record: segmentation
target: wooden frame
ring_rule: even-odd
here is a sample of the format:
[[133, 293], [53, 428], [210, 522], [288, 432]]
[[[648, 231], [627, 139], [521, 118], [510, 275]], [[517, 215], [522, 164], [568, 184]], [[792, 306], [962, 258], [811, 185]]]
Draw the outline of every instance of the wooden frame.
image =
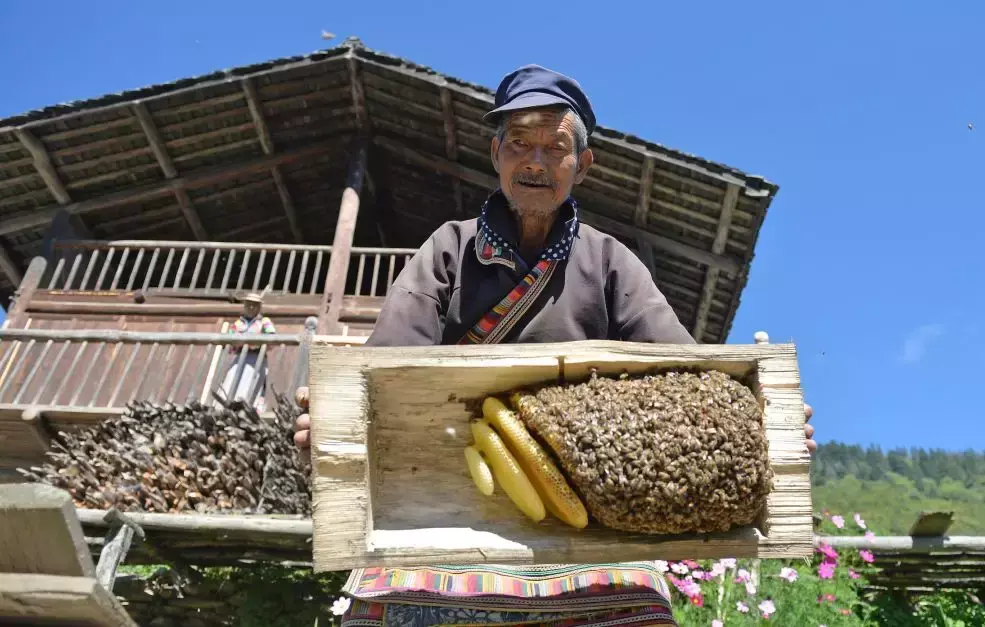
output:
[[[99, 569], [93, 564], [82, 528], [68, 492], [42, 484], [0, 485], [0, 574], [0, 624], [95, 625], [136, 627], [124, 608], [98, 579]], [[108, 570], [110, 565], [101, 560], [101, 564]]]
[[[372, 566], [423, 565], [439, 563], [587, 563], [657, 559], [742, 557], [785, 558], [809, 557], [813, 551], [812, 506], [804, 430], [804, 409], [794, 345], [657, 345], [604, 341], [488, 346], [393, 348], [335, 348], [317, 336], [313, 339], [310, 370], [313, 478], [313, 552], [316, 571]], [[684, 364], [723, 370], [761, 391], [775, 483], [761, 524], [718, 534], [666, 536], [628, 534], [591, 525], [581, 532], [555, 522], [529, 523], [499, 490], [490, 498], [481, 496], [470, 481], [462, 450], [471, 440], [465, 402], [520, 386], [544, 382], [585, 380], [594, 366], [603, 374], [636, 373]]]

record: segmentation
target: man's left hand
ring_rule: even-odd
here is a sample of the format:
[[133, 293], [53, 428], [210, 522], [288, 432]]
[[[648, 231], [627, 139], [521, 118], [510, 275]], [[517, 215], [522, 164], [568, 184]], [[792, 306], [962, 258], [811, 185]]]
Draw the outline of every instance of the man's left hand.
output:
[[817, 450], [817, 443], [813, 438], [815, 431], [814, 427], [809, 422], [813, 414], [813, 410], [811, 406], [805, 403], [804, 405], [805, 419], [807, 421], [804, 428], [806, 439], [806, 443], [809, 453], [812, 454]]

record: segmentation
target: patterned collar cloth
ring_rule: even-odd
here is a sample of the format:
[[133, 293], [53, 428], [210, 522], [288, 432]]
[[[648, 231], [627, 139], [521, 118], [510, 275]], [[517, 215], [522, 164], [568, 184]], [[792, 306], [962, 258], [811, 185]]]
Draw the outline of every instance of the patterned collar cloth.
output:
[[[516, 224], [504, 194], [499, 190], [495, 190], [487, 199], [483, 205], [478, 224], [478, 231], [475, 242], [476, 255], [480, 263], [485, 265], [498, 264], [508, 267], [514, 272], [521, 270], [525, 272], [530, 270], [517, 251], [519, 236]], [[577, 203], [570, 197], [561, 205], [558, 219], [553, 226], [539, 260], [562, 261], [567, 260], [578, 232], [579, 224]]]

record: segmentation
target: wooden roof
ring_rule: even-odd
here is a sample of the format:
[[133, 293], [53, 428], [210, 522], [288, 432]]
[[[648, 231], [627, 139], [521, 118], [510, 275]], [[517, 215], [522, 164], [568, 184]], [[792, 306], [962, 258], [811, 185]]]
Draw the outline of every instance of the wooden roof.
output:
[[[0, 293], [10, 295], [18, 272], [38, 253], [52, 218], [63, 210], [74, 215], [83, 236], [98, 239], [149, 239], [331, 243], [353, 137], [364, 131], [372, 137], [368, 183], [355, 245], [417, 246], [445, 220], [476, 215], [483, 199], [496, 182], [487, 151], [494, 129], [480, 119], [492, 103], [492, 91], [367, 48], [353, 38], [332, 49], [47, 108], [0, 120]], [[585, 183], [574, 190], [586, 221], [620, 238], [645, 260], [683, 322], [704, 342], [724, 342], [737, 308], [762, 222], [778, 187], [760, 177], [599, 126], [590, 140], [597, 162]]]

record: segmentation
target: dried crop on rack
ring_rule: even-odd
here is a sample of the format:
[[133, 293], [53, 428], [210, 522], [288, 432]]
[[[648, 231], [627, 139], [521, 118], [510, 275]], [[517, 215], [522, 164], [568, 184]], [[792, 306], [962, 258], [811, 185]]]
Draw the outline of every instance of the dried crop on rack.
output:
[[59, 433], [42, 466], [20, 471], [28, 478], [68, 490], [79, 507], [102, 509], [116, 506], [120, 511], [226, 513], [311, 514], [308, 462], [300, 460], [290, 426], [300, 411], [286, 398], [278, 394], [275, 421], [262, 419], [253, 408], [237, 402], [222, 408], [193, 403], [187, 405], [132, 403], [122, 417], [109, 419], [79, 431]]

